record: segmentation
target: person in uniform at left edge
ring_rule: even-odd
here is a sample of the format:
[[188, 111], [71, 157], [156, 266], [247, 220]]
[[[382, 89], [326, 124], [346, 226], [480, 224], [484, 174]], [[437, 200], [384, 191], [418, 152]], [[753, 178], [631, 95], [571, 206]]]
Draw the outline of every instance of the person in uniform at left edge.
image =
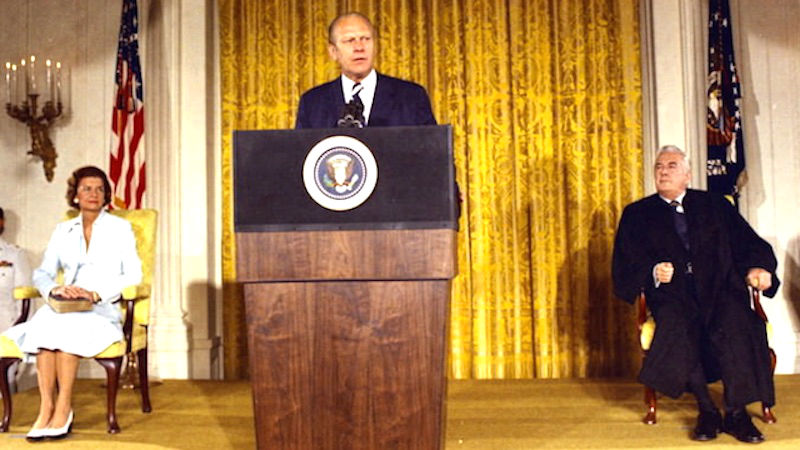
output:
[[20, 302], [13, 299], [13, 289], [17, 287], [31, 284], [30, 271], [30, 266], [24, 251], [17, 246], [9, 243], [4, 240], [2, 236], [4, 229], [4, 211], [0, 207], [0, 331], [3, 331], [11, 326], [19, 316], [20, 312]]
[[[13, 289], [17, 287], [31, 284], [31, 272], [26, 254], [22, 249], [5, 241], [2, 236], [4, 231], [4, 211], [0, 207], [0, 332], [9, 328], [19, 317], [21, 309], [21, 303], [13, 298]], [[14, 373], [19, 365], [12, 365], [9, 369], [9, 378], [13, 387], [15, 378]]]

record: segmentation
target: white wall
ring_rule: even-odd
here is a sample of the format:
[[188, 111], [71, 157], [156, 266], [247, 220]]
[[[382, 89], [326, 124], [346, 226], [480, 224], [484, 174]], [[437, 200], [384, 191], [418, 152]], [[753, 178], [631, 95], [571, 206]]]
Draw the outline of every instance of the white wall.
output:
[[[800, 96], [796, 93], [800, 82], [800, 37], [796, 30], [800, 17], [800, 4], [795, 0], [730, 0], [737, 66], [743, 89], [743, 125], [749, 181], [743, 191], [741, 212], [761, 236], [772, 244], [778, 258], [783, 287], [774, 299], [766, 299], [763, 304], [774, 330], [771, 343], [778, 355], [778, 373], [800, 373], [800, 353], [798, 339], [800, 332], [800, 168], [800, 143], [798, 139], [800, 123]], [[694, 162], [693, 185], [703, 188], [705, 184], [702, 162], [705, 158], [705, 85], [708, 0], [642, 0], [645, 35], [644, 51], [653, 55], [645, 63], [645, 98], [651, 101], [645, 105], [646, 128], [645, 145], [652, 149], [665, 144], [676, 144], [687, 150]], [[652, 175], [648, 169], [646, 190], [653, 192]]]
[[[219, 222], [219, 142], [214, 20], [211, 0], [139, 0], [140, 41], [144, 78], [146, 126], [145, 149], [148, 168], [148, 189], [144, 200], [147, 207], [159, 209], [158, 247], [150, 335], [150, 369], [155, 378], [213, 378], [221, 376], [220, 315]], [[31, 144], [25, 126], [0, 113], [0, 203], [7, 211], [7, 239], [27, 249], [33, 264], [38, 264], [53, 227], [65, 212], [66, 181], [73, 169], [89, 163], [107, 169], [111, 130], [110, 126], [116, 51], [121, 9], [121, 1], [94, 0], [3, 0], [0, 4], [0, 63], [35, 54], [39, 60], [56, 58], [66, 64], [71, 91], [68, 115], [51, 130], [51, 137], [59, 154], [53, 183], [46, 182], [41, 163], [24, 154]], [[103, 376], [100, 367], [93, 363], [81, 366], [82, 376]]]
[[779, 371], [800, 373], [800, 342], [797, 337], [800, 333], [800, 94], [796, 91], [800, 86], [800, 34], [796, 31], [800, 20], [800, 3], [795, 0], [775, 0], [768, 2], [756, 0], [738, 0], [731, 3], [734, 25], [738, 25], [737, 38], [740, 74], [745, 83], [743, 87], [744, 129], [747, 148], [746, 160], [749, 181], [744, 190], [742, 211], [756, 229], [773, 245], [779, 260], [779, 272], [782, 276], [783, 285], [780, 296], [765, 302], [764, 307], [776, 332], [773, 344], [777, 347]]

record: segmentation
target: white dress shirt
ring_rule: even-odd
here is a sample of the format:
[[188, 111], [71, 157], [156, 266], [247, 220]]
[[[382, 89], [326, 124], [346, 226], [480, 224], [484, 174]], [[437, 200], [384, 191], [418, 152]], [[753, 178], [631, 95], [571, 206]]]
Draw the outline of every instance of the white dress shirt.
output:
[[[677, 206], [676, 211], [680, 213], [684, 213], [683, 200], [686, 194], [686, 190], [674, 199], [676, 201], [681, 205]], [[659, 197], [668, 204], [672, 204], [671, 203], [673, 200], [668, 199], [664, 197], [659, 194]]]
[[[373, 104], [377, 82], [377, 72], [373, 68], [370, 73], [360, 82], [363, 88], [359, 93], [359, 97], [364, 107], [363, 113], [365, 121], [365, 127], [368, 123]], [[353, 86], [357, 83], [343, 74], [341, 76], [342, 87], [345, 101], [348, 104], [353, 98], [352, 92]]]

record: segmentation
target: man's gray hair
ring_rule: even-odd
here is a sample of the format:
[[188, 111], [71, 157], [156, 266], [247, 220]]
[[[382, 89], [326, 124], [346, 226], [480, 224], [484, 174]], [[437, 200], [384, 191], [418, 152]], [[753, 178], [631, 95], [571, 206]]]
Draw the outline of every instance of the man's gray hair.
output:
[[681, 149], [677, 145], [668, 144], [663, 146], [659, 148], [656, 154], [656, 162], [662, 154], [667, 153], [677, 154], [681, 156], [681, 160], [682, 164], [687, 171], [690, 169], [689, 158], [687, 154]]
[[331, 21], [328, 28], [328, 39], [330, 44], [336, 44], [334, 37], [335, 28], [338, 22], [343, 19], [349, 17], [358, 17], [362, 19], [366, 22], [372, 33], [373, 39], [377, 40], [377, 35], [376, 30], [370, 19], [363, 14], [355, 11], [352, 11], [341, 14]]

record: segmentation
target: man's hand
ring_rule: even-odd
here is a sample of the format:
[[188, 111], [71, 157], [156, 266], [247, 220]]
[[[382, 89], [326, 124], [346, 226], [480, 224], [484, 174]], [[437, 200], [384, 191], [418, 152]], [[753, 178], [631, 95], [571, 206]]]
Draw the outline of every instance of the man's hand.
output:
[[746, 280], [749, 285], [758, 290], [768, 290], [771, 286], [771, 273], [762, 268], [757, 267], [751, 268], [748, 272]]
[[670, 283], [674, 272], [674, 268], [671, 262], [661, 262], [655, 266], [655, 276], [657, 280], [661, 283]]

